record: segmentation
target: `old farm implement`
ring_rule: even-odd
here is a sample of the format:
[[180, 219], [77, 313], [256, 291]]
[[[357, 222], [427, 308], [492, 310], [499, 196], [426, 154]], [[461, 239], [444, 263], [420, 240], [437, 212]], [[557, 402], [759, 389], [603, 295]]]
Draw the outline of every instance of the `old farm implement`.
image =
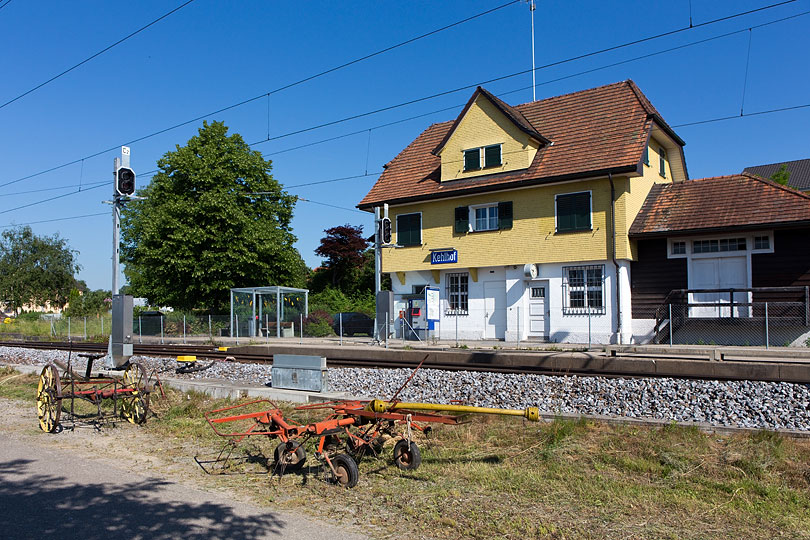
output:
[[[467, 406], [375, 400], [367, 401], [353, 400], [335, 401], [299, 406], [295, 410], [304, 411], [321, 410], [330, 411], [325, 419], [307, 424], [299, 424], [287, 419], [279, 408], [269, 400], [258, 400], [206, 412], [205, 417], [216, 434], [230, 439], [230, 444], [234, 445], [248, 437], [258, 436], [279, 441], [274, 453], [274, 471], [281, 473], [301, 470], [306, 462], [306, 442], [314, 440], [316, 459], [324, 465], [334, 482], [345, 487], [355, 487], [359, 477], [358, 462], [365, 456], [378, 456], [386, 440], [395, 439], [393, 457], [395, 465], [402, 470], [415, 470], [421, 463], [420, 449], [412, 439], [412, 430], [429, 433], [431, 423], [455, 425], [462, 422], [464, 414], [489, 414], [519, 416], [531, 421], [539, 420], [539, 409], [532, 407], [521, 410], [501, 409]], [[223, 430], [225, 424], [233, 425], [235, 429]], [[268, 405], [266, 409], [254, 410]]]
[[[72, 368], [70, 356], [66, 365], [60, 362], [49, 363], [43, 368], [39, 380], [37, 394], [37, 414], [41, 429], [46, 432], [56, 432], [60, 426], [60, 420], [63, 413], [68, 415], [68, 419], [74, 422], [79, 418], [92, 417], [97, 423], [110, 417], [116, 418], [122, 417], [134, 424], [141, 424], [146, 421], [149, 408], [149, 397], [150, 391], [145, 370], [141, 364], [132, 363], [127, 366], [120, 380], [112, 377], [96, 376], [91, 374], [93, 362], [104, 355], [84, 355], [87, 359], [87, 365], [84, 374], [76, 373]], [[76, 400], [90, 403], [95, 411], [87, 415], [80, 415], [76, 406]], [[108, 407], [101, 406], [109, 403], [113, 404], [111, 414]], [[63, 401], [68, 402], [65, 407]]]

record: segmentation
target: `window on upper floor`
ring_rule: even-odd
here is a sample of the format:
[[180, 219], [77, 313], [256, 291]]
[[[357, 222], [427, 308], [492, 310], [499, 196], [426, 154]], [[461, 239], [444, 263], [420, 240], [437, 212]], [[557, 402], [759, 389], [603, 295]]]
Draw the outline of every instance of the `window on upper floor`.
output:
[[591, 221], [591, 191], [578, 193], [562, 194], [556, 196], [556, 232], [560, 233], [591, 230], [592, 226]]
[[484, 167], [487, 168], [494, 167], [498, 167], [502, 165], [501, 144], [491, 145], [484, 148]]
[[502, 164], [502, 159], [501, 144], [496, 144], [482, 147], [464, 150], [464, 171], [475, 171], [483, 168], [500, 167]]
[[666, 178], [666, 152], [663, 147], [659, 147], [659, 175]]
[[455, 208], [454, 215], [454, 232], [460, 234], [472, 232], [512, 229], [512, 201], [503, 201], [503, 202], [483, 204], [484, 205], [463, 206]]
[[686, 255], [686, 241], [673, 241], [671, 244], [671, 255]]
[[397, 244], [405, 246], [421, 245], [422, 241], [421, 236], [421, 213], [412, 213], [408, 214], [396, 215], [397, 235]]
[[464, 150], [464, 172], [468, 171], [479, 170], [481, 169], [481, 155], [480, 148]]

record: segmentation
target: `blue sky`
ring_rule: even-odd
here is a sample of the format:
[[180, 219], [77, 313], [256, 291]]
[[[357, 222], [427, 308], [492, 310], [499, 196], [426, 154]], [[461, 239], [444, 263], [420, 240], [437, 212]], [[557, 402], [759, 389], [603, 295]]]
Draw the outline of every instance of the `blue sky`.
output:
[[[506, 3], [501, 1], [383, 2], [294, 2], [198, 0], [48, 85], [0, 109], [0, 185], [0, 215], [0, 226], [100, 213], [105, 215], [31, 225], [37, 234], [60, 234], [80, 253], [81, 277], [93, 288], [110, 288], [111, 220], [108, 207], [116, 149], [26, 180], [15, 180], [104, 150], [267, 92], [316, 73]], [[347, 223], [372, 228], [371, 216], [354, 210], [385, 164], [431, 123], [455, 118], [473, 88], [295, 135], [288, 133], [522, 71], [531, 68], [530, 14], [526, 2], [519, 2], [450, 29], [234, 109], [207, 118], [222, 121], [250, 143], [276, 138], [254, 146], [273, 161], [273, 176], [300, 198], [293, 223], [299, 251], [311, 268], [321, 262], [314, 252], [325, 228]], [[756, 26], [810, 11], [810, 0], [798, 1], [537, 71], [537, 99], [633, 78], [672, 126], [740, 114], [747, 65], [744, 113], [810, 104], [810, 14], [765, 26]], [[0, 104], [5, 103], [180, 5], [181, 1], [32, 2], [13, 0], [0, 10]], [[690, 25], [689, 0], [667, 2], [539, 1], [535, 13], [536, 63], [540, 66]], [[740, 172], [745, 166], [810, 157], [810, 107], [674, 128], [686, 142], [687, 165], [692, 178]], [[132, 144], [132, 167], [139, 173], [154, 170], [158, 158], [195, 134], [202, 120]], [[691, 1], [692, 25], [775, 4], [777, 0]], [[532, 100], [530, 73], [483, 85], [512, 105]], [[608, 65], [736, 31], [726, 37], [602, 69]], [[301, 184], [366, 174], [370, 176], [307, 186]]]

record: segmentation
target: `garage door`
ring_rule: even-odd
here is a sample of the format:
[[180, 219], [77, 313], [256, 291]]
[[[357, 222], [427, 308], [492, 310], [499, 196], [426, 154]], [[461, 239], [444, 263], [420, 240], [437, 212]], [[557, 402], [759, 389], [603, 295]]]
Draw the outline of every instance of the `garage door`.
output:
[[[748, 287], [747, 261], [746, 257], [717, 257], [713, 258], [697, 258], [691, 260], [689, 279], [689, 289], [743, 289]], [[731, 297], [730, 292], [703, 292], [690, 294], [689, 302], [699, 304], [711, 304], [705, 307], [699, 306], [690, 307], [689, 317], [730, 317], [732, 313], [730, 305]], [[749, 301], [749, 292], [734, 292], [734, 301], [745, 303]], [[733, 313], [735, 317], [749, 316], [749, 308], [745, 306], [735, 307]]]

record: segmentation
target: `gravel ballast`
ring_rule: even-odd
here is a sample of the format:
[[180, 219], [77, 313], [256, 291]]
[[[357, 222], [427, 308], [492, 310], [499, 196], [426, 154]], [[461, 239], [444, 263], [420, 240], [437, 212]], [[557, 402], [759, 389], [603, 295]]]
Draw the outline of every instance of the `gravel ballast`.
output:
[[[422, 368], [398, 397], [404, 401], [447, 403], [458, 401], [477, 406], [520, 409], [536, 405], [542, 413], [594, 415], [687, 422], [700, 422], [725, 427], [810, 431], [810, 384], [740, 381], [693, 380], [670, 378], [620, 378], [505, 374], [485, 372], [451, 372]], [[329, 390], [367, 398], [390, 398], [412, 373], [410, 369], [335, 368], [329, 371]], [[143, 363], [148, 372], [162, 371], [161, 377], [196, 379], [218, 379], [264, 385], [271, 381], [271, 367], [267, 365], [217, 362], [208, 370], [187, 374], [174, 374], [175, 359], [135, 356], [131, 361]], [[54, 360], [67, 361], [68, 352], [0, 347], [0, 362], [10, 364], [43, 364]], [[74, 354], [72, 364], [81, 371], [86, 362]]]

